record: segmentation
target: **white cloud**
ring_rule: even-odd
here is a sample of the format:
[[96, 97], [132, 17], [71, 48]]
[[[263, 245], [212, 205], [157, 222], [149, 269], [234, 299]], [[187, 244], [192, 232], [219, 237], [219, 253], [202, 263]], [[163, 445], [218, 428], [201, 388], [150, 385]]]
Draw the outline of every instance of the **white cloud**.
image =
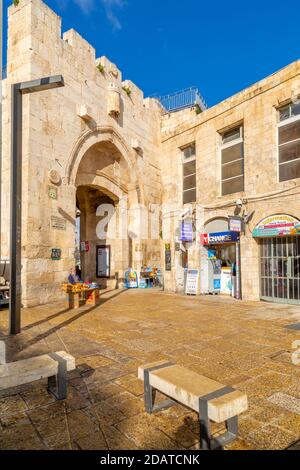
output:
[[[96, 2], [100, 2], [104, 9], [106, 16], [108, 20], [111, 24], [114, 30], [122, 30], [122, 25], [119, 19], [116, 14], [116, 10], [120, 10], [127, 4], [127, 0], [73, 0], [76, 5], [81, 9], [84, 14], [90, 14], [96, 6]], [[56, 0], [57, 4], [63, 9], [65, 9], [71, 0]]]
[[94, 6], [94, 0], [74, 0], [76, 4], [80, 7], [83, 12], [87, 14], [91, 12]]
[[123, 8], [126, 3], [126, 0], [101, 0], [102, 3], [104, 7], [106, 14], [107, 17], [110, 22], [115, 30], [121, 30], [122, 28], [120, 21], [116, 15], [114, 10], [117, 9]]

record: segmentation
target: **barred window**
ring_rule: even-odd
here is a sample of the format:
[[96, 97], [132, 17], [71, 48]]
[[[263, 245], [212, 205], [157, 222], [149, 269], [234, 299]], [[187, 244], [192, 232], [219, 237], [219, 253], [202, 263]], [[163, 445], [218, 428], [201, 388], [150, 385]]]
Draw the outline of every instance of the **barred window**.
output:
[[221, 191], [222, 195], [226, 195], [244, 191], [244, 155], [243, 132], [243, 127], [239, 126], [222, 134], [221, 155]]

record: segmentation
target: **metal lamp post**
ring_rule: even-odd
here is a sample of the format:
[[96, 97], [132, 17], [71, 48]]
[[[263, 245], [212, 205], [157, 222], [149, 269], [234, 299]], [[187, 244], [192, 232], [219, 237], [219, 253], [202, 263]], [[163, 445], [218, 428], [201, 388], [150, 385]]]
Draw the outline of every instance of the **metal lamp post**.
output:
[[62, 75], [58, 75], [30, 81], [18, 83], [12, 85], [12, 115], [11, 120], [12, 124], [11, 131], [11, 143], [12, 147], [11, 154], [11, 211], [10, 234], [10, 294], [9, 317], [10, 317], [9, 330], [10, 334], [14, 335], [20, 333], [21, 329], [21, 230], [22, 222], [21, 218], [22, 208], [22, 99], [23, 95], [64, 86], [64, 81]]

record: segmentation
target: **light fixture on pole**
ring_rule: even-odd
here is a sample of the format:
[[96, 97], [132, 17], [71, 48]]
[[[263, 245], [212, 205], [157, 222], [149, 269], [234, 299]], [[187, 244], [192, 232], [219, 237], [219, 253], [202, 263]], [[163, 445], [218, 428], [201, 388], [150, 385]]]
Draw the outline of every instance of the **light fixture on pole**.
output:
[[13, 84], [11, 88], [12, 92], [12, 97], [11, 120], [12, 124], [11, 131], [11, 209], [10, 232], [10, 295], [9, 318], [9, 332], [14, 335], [20, 333], [21, 329], [21, 226], [22, 222], [21, 218], [22, 208], [22, 99], [23, 95], [65, 86], [62, 75], [57, 75], [29, 81]]

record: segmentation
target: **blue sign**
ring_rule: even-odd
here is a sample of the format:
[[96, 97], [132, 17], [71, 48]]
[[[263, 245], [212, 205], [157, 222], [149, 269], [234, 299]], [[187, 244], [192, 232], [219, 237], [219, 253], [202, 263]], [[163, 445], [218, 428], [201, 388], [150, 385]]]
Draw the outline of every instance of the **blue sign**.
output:
[[208, 234], [208, 244], [212, 245], [228, 243], [235, 243], [239, 241], [240, 239], [240, 234], [239, 232], [227, 231], [229, 232], [224, 232], [212, 233]]
[[217, 258], [216, 254], [216, 250], [208, 249], [208, 259], [212, 260], [216, 260]]
[[193, 240], [193, 227], [192, 223], [184, 222], [182, 222], [181, 227], [181, 241], [192, 242]]

